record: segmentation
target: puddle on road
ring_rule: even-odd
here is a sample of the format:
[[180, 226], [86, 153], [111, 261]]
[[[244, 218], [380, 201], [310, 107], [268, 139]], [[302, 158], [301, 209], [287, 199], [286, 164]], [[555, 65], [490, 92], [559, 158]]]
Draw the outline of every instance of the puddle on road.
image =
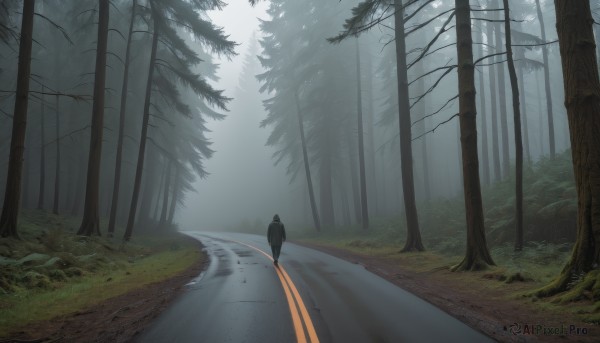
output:
[[252, 252], [248, 250], [241, 250], [235, 249], [233, 250], [236, 255], [240, 257], [247, 257], [255, 255]]

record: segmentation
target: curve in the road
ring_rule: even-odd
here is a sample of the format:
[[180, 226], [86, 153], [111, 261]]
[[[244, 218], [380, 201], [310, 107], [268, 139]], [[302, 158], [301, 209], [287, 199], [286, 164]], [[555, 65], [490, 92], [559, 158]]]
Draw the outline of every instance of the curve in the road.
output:
[[[311, 343], [320, 343], [314, 326], [302, 299], [296, 287], [283, 266], [280, 264], [275, 267], [276, 270], [284, 290], [290, 309], [298, 343], [303, 343], [307, 342], [304, 328], [306, 328]], [[241, 242], [235, 240], [231, 240], [232, 242], [246, 246], [259, 252], [273, 262], [273, 258], [262, 250], [252, 245]], [[298, 308], [299, 308], [302, 319], [301, 321], [300, 318]], [[302, 322], [305, 324], [303, 328]]]

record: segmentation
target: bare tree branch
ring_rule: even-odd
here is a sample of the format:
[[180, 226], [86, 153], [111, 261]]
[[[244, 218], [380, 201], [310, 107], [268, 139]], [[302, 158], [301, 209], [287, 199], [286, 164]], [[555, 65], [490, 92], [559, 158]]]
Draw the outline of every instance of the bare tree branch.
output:
[[425, 120], [425, 119], [435, 115], [442, 111], [446, 106], [458, 98], [459, 95], [458, 94], [453, 97], [447, 100], [444, 104], [444, 105], [434, 112], [423, 117], [415, 121], [411, 124], [411, 127], [418, 123], [419, 122]]
[[413, 138], [412, 141], [413, 141], [422, 137], [430, 133], [434, 133], [434, 131], [442, 125], [447, 123], [449, 122], [456, 117], [459, 116], [459, 113], [456, 113], [446, 120], [440, 123], [430, 130], [425, 132], [417, 137]]

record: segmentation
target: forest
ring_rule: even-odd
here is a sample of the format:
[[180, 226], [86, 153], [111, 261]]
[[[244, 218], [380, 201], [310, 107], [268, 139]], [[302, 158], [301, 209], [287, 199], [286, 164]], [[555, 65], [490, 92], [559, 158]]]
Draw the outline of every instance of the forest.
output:
[[[541, 0], [349, 0], [249, 0], [252, 5], [267, 8], [252, 36], [241, 45], [210, 18], [213, 12], [238, 5], [218, 0], [3, 0], [0, 6], [0, 246], [12, 247], [29, 237], [30, 220], [45, 212], [72, 222], [69, 238], [98, 237], [123, 245], [140, 236], [204, 228], [265, 234], [267, 218], [259, 217], [277, 211], [297, 236], [311, 240], [351, 240], [350, 245], [391, 245], [400, 253], [459, 251], [463, 258], [448, 268], [452, 271], [481, 271], [497, 265], [493, 251], [505, 251], [516, 259], [541, 246], [551, 245], [568, 257], [551, 281], [531, 292], [541, 298], [574, 291], [578, 297], [584, 293], [595, 306], [595, 318], [600, 318], [600, 70], [600, 5], [597, 1]], [[227, 169], [235, 171], [231, 180], [206, 188], [220, 176], [208, 167], [219, 154], [219, 139], [235, 142], [248, 150], [233, 153]], [[236, 89], [221, 89], [220, 77], [224, 61], [242, 61]], [[201, 218], [197, 198], [228, 205]], [[212, 129], [214, 123], [238, 120], [236, 129], [223, 133]], [[268, 189], [276, 172], [279, 187]], [[243, 206], [261, 214], [250, 218]], [[256, 185], [253, 191], [243, 191], [250, 184]], [[0, 250], [4, 258], [17, 258]]]

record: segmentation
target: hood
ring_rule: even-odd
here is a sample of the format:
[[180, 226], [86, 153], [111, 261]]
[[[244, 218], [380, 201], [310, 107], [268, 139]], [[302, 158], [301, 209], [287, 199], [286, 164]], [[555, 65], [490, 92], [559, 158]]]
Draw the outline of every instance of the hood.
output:
[[275, 214], [273, 218], [273, 221], [277, 221], [278, 223], [280, 220], [280, 216], [279, 218], [278, 214]]

